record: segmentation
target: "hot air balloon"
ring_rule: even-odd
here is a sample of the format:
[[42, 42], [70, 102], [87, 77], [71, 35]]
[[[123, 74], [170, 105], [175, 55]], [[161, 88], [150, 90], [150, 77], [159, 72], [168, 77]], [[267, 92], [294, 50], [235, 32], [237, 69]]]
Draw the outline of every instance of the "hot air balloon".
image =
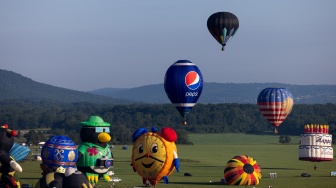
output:
[[164, 86], [167, 96], [183, 118], [182, 124], [186, 126], [186, 116], [192, 109], [196, 103], [202, 92], [203, 86], [203, 78], [201, 73], [197, 66], [193, 63], [187, 60], [179, 60], [170, 66], [166, 72], [164, 80]]
[[81, 172], [76, 170], [76, 162], [78, 158], [78, 152], [76, 144], [72, 141], [69, 137], [61, 135], [57, 135], [49, 137], [49, 138], [42, 147], [41, 154], [42, 159], [42, 163], [40, 167], [42, 170], [42, 177], [38, 181], [35, 186], [35, 188], [46, 188], [53, 187], [58, 188], [60, 187], [65, 188], [69, 188], [82, 187], [92, 188], [85, 174]]
[[96, 185], [102, 176], [105, 181], [109, 182], [113, 173], [111, 170], [113, 167], [113, 155], [108, 144], [111, 139], [110, 130], [110, 123], [104, 121], [101, 117], [97, 116], [90, 116], [87, 120], [81, 123], [82, 127], [80, 131], [80, 137], [81, 141], [78, 147], [78, 159], [76, 163], [78, 170], [84, 173], [87, 177], [91, 184]]
[[[261, 91], [258, 96], [257, 101], [258, 106], [260, 111], [262, 114], [273, 126], [278, 127], [287, 117], [290, 113], [292, 109], [294, 103], [292, 94], [286, 89], [284, 88], [274, 88], [270, 87], [272, 88], [266, 88]], [[275, 133], [277, 133], [277, 129], [275, 127]]]
[[134, 132], [132, 137], [134, 142], [132, 153], [132, 161], [131, 165], [136, 172], [143, 178], [143, 182], [145, 185], [148, 180], [151, 185], [155, 186], [160, 180], [164, 180], [165, 183], [168, 184], [168, 176], [173, 173], [175, 169], [179, 173], [180, 164], [177, 153], [177, 149], [175, 143], [177, 136], [176, 131], [168, 127], [163, 127], [159, 133], [155, 127], [152, 128], [150, 133], [146, 128], [140, 128]]
[[262, 177], [261, 170], [257, 162], [253, 158], [246, 155], [239, 155], [241, 156], [236, 156], [227, 162], [224, 172], [224, 177], [228, 185], [258, 185]]
[[218, 12], [213, 14], [209, 17], [207, 21], [207, 25], [208, 29], [211, 34], [222, 46], [222, 52], [224, 49], [224, 47], [228, 41], [230, 41], [237, 31], [239, 26], [239, 21], [237, 17], [233, 14], [229, 12]]
[[313, 124], [309, 125], [309, 124], [304, 126], [304, 134], [301, 134], [300, 138], [299, 153], [299, 160], [316, 162], [327, 161], [333, 161], [334, 155], [333, 156], [332, 138], [332, 134], [329, 134], [329, 125], [325, 125]]
[[10, 155], [10, 152], [13, 147], [15, 143], [14, 141], [14, 137], [17, 136], [17, 132], [18, 131], [9, 129], [8, 125], [7, 124], [3, 124], [0, 128], [0, 168], [0, 187], [16, 187], [21, 184], [20, 183], [19, 179], [16, 172], [22, 172], [22, 168], [20, 164], [16, 162], [14, 158]]
[[46, 172], [50, 172], [61, 171], [69, 167], [75, 167], [78, 156], [78, 152], [76, 144], [72, 141], [69, 137], [61, 135], [57, 135], [55, 136], [51, 136], [45, 143], [42, 147], [41, 154], [42, 159], [42, 163], [41, 167], [43, 171], [43, 174], [46, 174]]

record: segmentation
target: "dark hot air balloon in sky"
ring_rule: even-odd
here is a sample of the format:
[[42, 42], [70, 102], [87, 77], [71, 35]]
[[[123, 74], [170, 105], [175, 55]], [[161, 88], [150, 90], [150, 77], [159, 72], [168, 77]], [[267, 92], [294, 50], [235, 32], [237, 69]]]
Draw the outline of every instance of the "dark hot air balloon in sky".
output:
[[207, 21], [207, 25], [208, 29], [211, 34], [222, 46], [222, 52], [224, 49], [224, 47], [228, 41], [230, 41], [237, 31], [239, 26], [239, 21], [237, 17], [233, 14], [229, 12], [218, 12], [213, 14], [209, 17]]
[[167, 96], [183, 118], [182, 124], [186, 126], [186, 116], [192, 109], [196, 103], [202, 92], [203, 86], [203, 78], [201, 73], [197, 66], [193, 63], [187, 60], [179, 60], [169, 67], [165, 75], [164, 82], [164, 86]]
[[[262, 114], [273, 126], [278, 127], [287, 117], [290, 113], [294, 104], [293, 97], [292, 95], [287, 89], [283, 88], [269, 87], [271, 88], [266, 88], [261, 91], [258, 96], [257, 101], [258, 106], [260, 111]], [[275, 133], [277, 133], [277, 131], [275, 128]]]

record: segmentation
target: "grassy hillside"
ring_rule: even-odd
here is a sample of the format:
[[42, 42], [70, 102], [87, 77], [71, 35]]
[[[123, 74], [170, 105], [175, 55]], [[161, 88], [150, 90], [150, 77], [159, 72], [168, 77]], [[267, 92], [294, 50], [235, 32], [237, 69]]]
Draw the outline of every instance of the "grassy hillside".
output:
[[[322, 162], [316, 163], [298, 160], [298, 144], [283, 145], [278, 143], [278, 136], [269, 135], [265, 136], [238, 134], [193, 134], [189, 136], [194, 145], [177, 145], [178, 153], [181, 164], [181, 171], [173, 173], [169, 178], [169, 184], [165, 185], [161, 181], [156, 187], [183, 188], [191, 188], [198, 187], [202, 188], [219, 187], [225, 186], [219, 180], [223, 178], [224, 168], [228, 160], [237, 155], [246, 154], [256, 159], [261, 168], [263, 176], [260, 183], [257, 187], [267, 187], [271, 185], [275, 188], [314, 188], [318, 187], [331, 188], [336, 185], [336, 178], [330, 177], [330, 171], [336, 171], [335, 161], [329, 162]], [[143, 186], [140, 176], [132, 170], [131, 164], [132, 145], [129, 150], [122, 150], [121, 146], [116, 146], [112, 151], [115, 157], [114, 166], [115, 177], [122, 178], [121, 182], [115, 183], [115, 187], [139, 187]], [[27, 161], [22, 164], [24, 172], [20, 174], [22, 183], [27, 183], [34, 184], [40, 176], [39, 162]], [[107, 183], [100, 179], [97, 187], [111, 187], [113, 183]], [[304, 172], [308, 173], [313, 176], [309, 178], [304, 178], [299, 175]], [[277, 178], [269, 178], [269, 173], [277, 173]], [[186, 172], [190, 173], [194, 176], [188, 177], [182, 176]], [[313, 170], [313, 165], [317, 165], [317, 171]], [[292, 140], [297, 140], [297, 138], [292, 138]]]
[[62, 88], [49, 85], [33, 81], [32, 79], [28, 78], [16, 73], [10, 71], [0, 70], [0, 100], [21, 100], [42, 101], [46, 101], [66, 103], [86, 102], [90, 103], [107, 104], [129, 104], [130, 101], [123, 99], [119, 99], [83, 92]]

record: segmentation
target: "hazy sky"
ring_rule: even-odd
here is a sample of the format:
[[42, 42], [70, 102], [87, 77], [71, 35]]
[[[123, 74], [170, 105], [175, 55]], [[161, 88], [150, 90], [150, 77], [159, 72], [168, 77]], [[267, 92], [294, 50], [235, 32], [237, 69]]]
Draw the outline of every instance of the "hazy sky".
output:
[[[108, 87], [128, 88], [154, 84], [163, 83], [164, 75], [169, 66], [178, 60], [187, 59], [196, 64], [201, 71], [205, 82], [232, 83], [258, 83], [273, 82], [293, 84], [336, 84], [336, 0], [330, 0], [140, 0], [59, 0], [55, 1], [37, 0], [0, 0], [0, 69], [16, 72], [35, 81], [60, 87], [82, 91], [86, 91]], [[239, 19], [239, 30], [222, 53], [221, 47], [208, 31], [206, 23], [211, 14], [224, 11], [234, 13]]]

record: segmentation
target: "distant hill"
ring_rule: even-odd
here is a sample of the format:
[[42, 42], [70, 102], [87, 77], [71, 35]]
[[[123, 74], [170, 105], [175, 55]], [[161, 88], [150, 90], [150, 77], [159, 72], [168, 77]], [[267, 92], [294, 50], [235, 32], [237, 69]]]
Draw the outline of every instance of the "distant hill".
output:
[[112, 97], [108, 97], [100, 95], [96, 95], [91, 93], [83, 92], [62, 88], [49, 85], [37, 82], [31, 79], [18, 74], [11, 71], [1, 70], [0, 68], [0, 101], [5, 100], [22, 100], [45, 101], [68, 103], [84, 102], [102, 104], [128, 104], [132, 102], [125, 99], [120, 99]]
[[[5, 100], [41, 100], [45, 101], [69, 103], [84, 102], [102, 104], [120, 104], [143, 103], [150, 103], [154, 104], [171, 103], [165, 93], [163, 84], [148, 85], [134, 88], [104, 88], [86, 92], [77, 91], [53, 86], [37, 82], [14, 72], [0, 69], [0, 101]], [[283, 87], [289, 89], [294, 96], [296, 104], [321, 104], [332, 103], [336, 104], [336, 85], [296, 85], [273, 83], [243, 83], [239, 84], [231, 83], [204, 83], [203, 91], [199, 99], [199, 103], [248, 103], [255, 104], [258, 95], [261, 90], [267, 87]]]
[[[336, 85], [295, 85], [275, 83], [243, 83], [239, 84], [231, 83], [204, 83], [203, 90], [198, 102], [199, 103], [256, 103], [257, 97], [261, 90], [268, 87], [283, 87], [288, 89], [294, 96], [296, 104], [315, 104], [336, 103]], [[142, 102], [145, 103], [171, 103], [165, 93], [163, 84], [157, 84], [155, 85], [149, 85], [135, 88], [123, 89], [107, 88], [89, 91], [89, 93], [106, 96]]]

